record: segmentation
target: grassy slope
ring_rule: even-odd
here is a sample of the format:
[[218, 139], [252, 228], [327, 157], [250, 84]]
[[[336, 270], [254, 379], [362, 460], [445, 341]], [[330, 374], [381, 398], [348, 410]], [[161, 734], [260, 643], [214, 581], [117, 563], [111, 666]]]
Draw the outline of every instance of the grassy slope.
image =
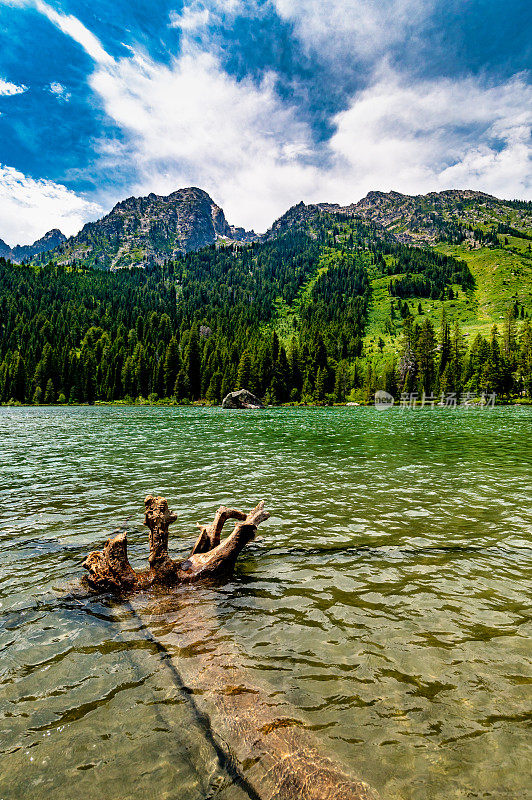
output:
[[[469, 249], [469, 245], [457, 245], [439, 244], [436, 249], [441, 252], [466, 261], [476, 281], [476, 289], [466, 292], [454, 285], [455, 300], [446, 300], [445, 307], [447, 316], [452, 325], [457, 320], [469, 343], [478, 332], [487, 337], [493, 324], [501, 326], [506, 308], [517, 300], [531, 316], [532, 312], [532, 257], [528, 257], [528, 241], [508, 236], [508, 245], [497, 248], [484, 247], [474, 250]], [[373, 296], [366, 337], [366, 353], [380, 355], [377, 343], [380, 336], [385, 342], [384, 354], [398, 351], [401, 321], [396, 319], [396, 335], [392, 337], [385, 333], [385, 320], [389, 316], [391, 299], [388, 290], [389, 278], [377, 278], [372, 281]], [[428, 316], [437, 330], [441, 319], [443, 302], [424, 298], [411, 298], [408, 302], [415, 319], [419, 320], [418, 303], [422, 305], [422, 316]], [[501, 246], [505, 242], [501, 236]]]
[[[456, 245], [438, 244], [436, 250], [466, 261], [475, 279], [476, 285], [475, 289], [465, 292], [458, 286], [453, 286], [455, 298], [444, 302], [425, 298], [409, 298], [408, 302], [415, 320], [420, 321], [422, 317], [428, 316], [438, 331], [444, 304], [450, 325], [458, 321], [468, 343], [479, 333], [487, 337], [493, 324], [502, 325], [505, 309], [516, 301], [532, 316], [532, 253], [528, 252], [529, 240], [508, 236], [507, 246], [504, 236], [500, 236], [501, 247], [497, 248], [484, 247], [471, 250], [468, 244]], [[390, 316], [391, 299], [388, 289], [390, 277], [381, 277], [374, 271], [372, 281], [372, 298], [365, 341], [365, 354], [374, 356], [377, 361], [388, 359], [392, 353], [398, 353], [401, 334], [402, 320], [396, 312], [394, 335], [387, 333], [385, 327], [386, 319]], [[294, 332], [294, 320], [298, 320], [300, 300], [308, 299], [312, 287], [320, 274], [328, 268], [327, 260], [322, 260], [316, 274], [300, 291], [297, 299], [289, 307], [281, 298], [277, 302], [278, 317], [275, 326], [281, 340], [287, 345]], [[379, 337], [385, 342], [382, 354], [378, 346]], [[421, 305], [421, 316], [417, 311]]]

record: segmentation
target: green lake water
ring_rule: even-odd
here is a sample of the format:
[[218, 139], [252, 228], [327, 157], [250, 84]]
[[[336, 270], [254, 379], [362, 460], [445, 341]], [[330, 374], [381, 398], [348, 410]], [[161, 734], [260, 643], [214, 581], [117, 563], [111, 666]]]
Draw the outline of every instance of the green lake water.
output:
[[147, 555], [147, 530], [142, 525], [143, 499], [148, 492], [163, 494], [179, 517], [172, 529], [171, 550], [186, 555], [196, 535], [196, 521], [209, 522], [220, 503], [249, 509], [262, 498], [273, 515], [260, 529], [261, 538], [242, 554], [234, 576], [220, 587], [190, 587], [190, 600], [214, 606], [220, 631], [241, 652], [242, 669], [261, 682], [267, 692], [291, 703], [295, 715], [332, 754], [386, 797], [407, 800], [482, 798], [509, 800], [530, 796], [530, 591], [532, 543], [532, 408], [386, 410], [358, 408], [268, 410], [258, 413], [185, 408], [0, 408], [0, 800], [123, 800], [151, 798], [242, 800], [248, 795], [222, 763], [161, 651], [129, 607], [75, 594], [84, 554], [100, 546], [117, 525], [127, 529], [132, 563], [140, 566]]

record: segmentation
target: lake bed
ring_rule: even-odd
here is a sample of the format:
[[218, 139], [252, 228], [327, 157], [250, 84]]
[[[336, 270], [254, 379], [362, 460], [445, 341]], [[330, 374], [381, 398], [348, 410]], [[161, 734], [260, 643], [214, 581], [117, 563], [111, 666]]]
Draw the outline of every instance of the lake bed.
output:
[[171, 530], [170, 551], [185, 555], [195, 539], [195, 522], [209, 522], [221, 503], [248, 510], [263, 498], [272, 514], [255, 543], [242, 554], [234, 576], [221, 587], [192, 587], [197, 603], [214, 605], [220, 630], [242, 653], [242, 668], [293, 707], [299, 720], [340, 760], [389, 799], [492, 798], [511, 800], [530, 791], [526, 736], [531, 714], [526, 692], [531, 681], [529, 636], [532, 535], [532, 408], [458, 409], [286, 408], [252, 412], [224, 412], [219, 408], [97, 407], [1, 408], [2, 472], [0, 623], [2, 732], [0, 782], [2, 800], [71, 799], [73, 789], [88, 799], [137, 797], [238, 800], [245, 795], [217, 759], [180, 688], [161, 665], [161, 655], [128, 606], [77, 598], [70, 593], [86, 552], [99, 547], [118, 525], [127, 530], [132, 564], [142, 566], [147, 555], [147, 530], [142, 526], [143, 498], [150, 493], [164, 494], [178, 519]]

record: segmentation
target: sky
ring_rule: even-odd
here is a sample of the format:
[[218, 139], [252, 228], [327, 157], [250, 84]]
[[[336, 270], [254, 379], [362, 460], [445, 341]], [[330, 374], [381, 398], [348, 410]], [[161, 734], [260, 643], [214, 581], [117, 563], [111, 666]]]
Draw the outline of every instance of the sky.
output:
[[166, 194], [186, 186], [200, 186], [223, 208], [230, 223], [260, 232], [298, 201], [350, 204], [374, 189], [417, 194], [452, 188], [476, 188], [504, 198], [532, 199], [532, 4], [527, 0], [204, 0], [91, 0], [0, 0], [0, 237], [10, 245], [30, 243], [55, 226], [69, 236], [109, 211], [117, 201], [131, 195]]

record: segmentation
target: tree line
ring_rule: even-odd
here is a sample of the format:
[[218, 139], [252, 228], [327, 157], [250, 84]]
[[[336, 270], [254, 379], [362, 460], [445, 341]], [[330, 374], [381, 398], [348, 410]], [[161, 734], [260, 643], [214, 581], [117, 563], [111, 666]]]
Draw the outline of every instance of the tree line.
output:
[[[491, 389], [505, 395], [531, 391], [531, 334], [528, 320], [518, 329], [511, 309], [502, 332], [494, 330], [490, 338], [477, 337], [468, 348], [458, 328], [450, 329], [445, 317], [437, 333], [428, 319], [414, 324], [406, 301], [398, 303], [404, 325], [400, 352], [386, 360], [365, 355], [363, 341], [371, 292], [368, 274], [403, 274], [404, 293], [409, 296], [408, 276], [418, 275], [430, 285], [430, 293], [444, 298], [450, 281], [470, 285], [471, 277], [464, 263], [439, 254], [390, 242], [373, 226], [322, 214], [268, 242], [246, 246], [210, 247], [163, 264], [112, 272], [75, 264], [15, 265], [0, 258], [0, 402], [51, 403], [168, 399], [174, 402], [199, 401], [218, 403], [231, 390], [246, 387], [272, 403], [301, 402], [342, 402], [348, 399], [368, 399], [380, 387], [396, 395], [404, 391], [462, 391]], [[298, 312], [288, 317], [281, 339], [276, 331], [279, 301]]]

